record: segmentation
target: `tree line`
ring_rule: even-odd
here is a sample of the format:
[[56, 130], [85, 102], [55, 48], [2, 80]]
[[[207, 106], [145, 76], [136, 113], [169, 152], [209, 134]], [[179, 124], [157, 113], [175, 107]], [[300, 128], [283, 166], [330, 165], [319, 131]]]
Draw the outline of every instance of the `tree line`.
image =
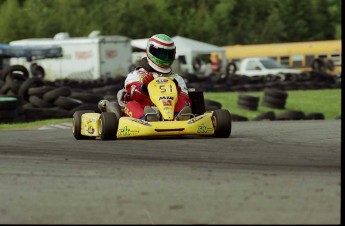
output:
[[46, 38], [51, 37], [60, 32], [68, 32], [71, 37], [87, 36], [92, 30], [100, 30], [102, 35], [124, 35], [133, 39], [146, 38], [158, 33], [164, 33], [171, 36], [179, 35], [220, 46], [239, 44], [251, 44], [325, 40], [341, 39], [341, 0], [193, 0], [0, 0], [0, 43], [7, 43], [13, 40], [29, 38]]

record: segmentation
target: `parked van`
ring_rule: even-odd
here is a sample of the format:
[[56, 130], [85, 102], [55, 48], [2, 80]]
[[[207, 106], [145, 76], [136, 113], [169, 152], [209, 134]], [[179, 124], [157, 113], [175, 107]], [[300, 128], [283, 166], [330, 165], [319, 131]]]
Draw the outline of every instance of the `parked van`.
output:
[[71, 79], [86, 79], [84, 80], [97, 79], [103, 77], [107, 77], [126, 76], [128, 72], [132, 59], [132, 55], [131, 39], [127, 37], [118, 35], [108, 36], [100, 36], [97, 32], [93, 32], [87, 37], [69, 37], [69, 33], [59, 33], [54, 36], [54, 38], [35, 38], [19, 40], [10, 42], [9, 44], [14, 46], [18, 45], [23, 46], [38, 46], [57, 45], [62, 47], [63, 57], [52, 59], [43, 59], [33, 60], [25, 58], [11, 58], [10, 65], [19, 64], [26, 66], [29, 71], [31, 65], [35, 63], [43, 67], [45, 71], [45, 80], [51, 80], [62, 79], [66, 78]]

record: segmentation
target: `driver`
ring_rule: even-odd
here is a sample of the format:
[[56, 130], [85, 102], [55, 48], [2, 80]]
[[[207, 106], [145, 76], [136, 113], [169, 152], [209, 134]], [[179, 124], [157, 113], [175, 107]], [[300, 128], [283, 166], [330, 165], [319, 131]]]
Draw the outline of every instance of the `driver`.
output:
[[127, 92], [124, 96], [124, 101], [128, 103], [124, 106], [124, 115], [145, 120], [145, 114], [149, 113], [147, 116], [147, 121], [159, 121], [160, 114], [157, 109], [152, 107], [153, 104], [150, 99], [147, 90], [147, 86], [154, 78], [161, 77], [168, 77], [174, 81], [176, 85], [178, 93], [178, 99], [175, 106], [175, 120], [187, 120], [191, 116], [187, 113], [192, 113], [191, 106], [191, 101], [188, 94], [188, 90], [186, 84], [181, 76], [171, 70], [171, 66], [175, 59], [176, 47], [171, 37], [164, 34], [155, 34], [148, 40], [146, 48], [146, 57], [142, 58], [139, 64], [140, 65], [128, 74], [124, 85]]

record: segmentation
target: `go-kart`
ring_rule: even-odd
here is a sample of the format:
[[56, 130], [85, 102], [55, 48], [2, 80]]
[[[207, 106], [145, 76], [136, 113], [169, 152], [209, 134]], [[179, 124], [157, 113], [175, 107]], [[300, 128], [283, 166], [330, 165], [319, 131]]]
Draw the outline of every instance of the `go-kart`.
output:
[[[190, 119], [179, 121], [175, 121], [174, 108], [178, 95], [175, 82], [169, 78], [163, 77], [159, 77], [150, 82], [147, 87], [150, 98], [155, 107], [160, 113], [160, 121], [147, 121], [147, 115], [151, 113], [146, 114], [144, 120], [126, 116], [117, 112], [106, 112], [96, 113], [93, 111], [83, 110], [85, 111], [76, 111], [73, 115], [72, 128], [74, 137], [78, 140], [85, 139], [92, 139], [99, 138], [102, 140], [113, 140], [123, 138], [145, 137], [168, 136], [196, 135], [203, 136], [210, 136], [222, 138], [230, 137], [232, 124], [230, 111], [223, 109], [206, 110], [204, 103], [203, 92], [189, 90], [189, 95], [192, 102], [192, 113], [187, 113]], [[121, 105], [118, 94], [117, 106], [123, 113], [123, 102]]]

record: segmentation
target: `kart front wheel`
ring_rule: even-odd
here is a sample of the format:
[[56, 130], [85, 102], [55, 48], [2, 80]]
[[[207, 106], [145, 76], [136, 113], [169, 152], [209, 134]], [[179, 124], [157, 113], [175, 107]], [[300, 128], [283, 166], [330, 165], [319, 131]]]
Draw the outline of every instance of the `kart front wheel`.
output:
[[100, 138], [103, 140], [115, 140], [116, 138], [118, 126], [119, 121], [115, 113], [111, 112], [103, 112], [100, 117], [99, 122], [99, 130]]
[[90, 137], [82, 135], [81, 132], [81, 118], [83, 114], [88, 113], [94, 113], [94, 111], [90, 110], [79, 110], [81, 111], [77, 111], [73, 114], [72, 127], [72, 131], [74, 136], [76, 140], [89, 139], [94, 139], [94, 137]]
[[221, 138], [225, 138], [229, 137], [231, 133], [232, 125], [231, 115], [229, 111], [225, 109], [218, 109], [214, 111], [212, 115], [212, 121], [214, 128], [214, 136], [217, 137]]

